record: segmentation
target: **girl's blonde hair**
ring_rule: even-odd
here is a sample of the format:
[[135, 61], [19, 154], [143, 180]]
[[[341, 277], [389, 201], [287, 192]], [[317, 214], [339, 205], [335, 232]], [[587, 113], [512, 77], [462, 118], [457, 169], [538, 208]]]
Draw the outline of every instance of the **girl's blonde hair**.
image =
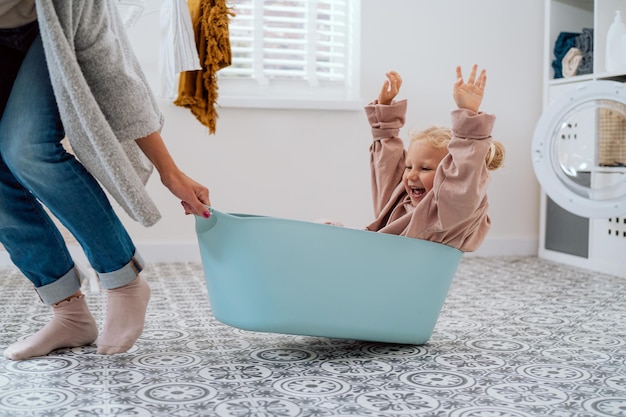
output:
[[[452, 132], [450, 128], [437, 126], [433, 126], [424, 130], [416, 132], [413, 131], [409, 132], [410, 143], [418, 142], [437, 148], [446, 148], [452, 137]], [[485, 158], [485, 162], [489, 170], [494, 170], [503, 166], [505, 157], [505, 149], [503, 143], [493, 140]]]

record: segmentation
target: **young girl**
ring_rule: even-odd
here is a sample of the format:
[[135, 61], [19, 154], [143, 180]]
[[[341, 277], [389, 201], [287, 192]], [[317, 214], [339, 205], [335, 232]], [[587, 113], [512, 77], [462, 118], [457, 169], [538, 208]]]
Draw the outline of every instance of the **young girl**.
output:
[[486, 83], [486, 71], [482, 70], [478, 76], [475, 64], [466, 83], [459, 66], [456, 70], [457, 79], [453, 88], [453, 96], [458, 108], [452, 111], [452, 129], [441, 127], [432, 127], [411, 136], [409, 148], [405, 151], [402, 140], [398, 136], [399, 129], [404, 125], [407, 104], [406, 100], [394, 101], [402, 82], [401, 77], [394, 71], [389, 72], [377, 100], [364, 108], [372, 129], [373, 142], [370, 148], [370, 157], [373, 199], [376, 220], [365, 228], [369, 230], [439, 242], [467, 252], [476, 250], [484, 239], [490, 226], [488, 213], [487, 190], [490, 178], [489, 171], [502, 166], [505, 148], [490, 137], [496, 116], [479, 111]]

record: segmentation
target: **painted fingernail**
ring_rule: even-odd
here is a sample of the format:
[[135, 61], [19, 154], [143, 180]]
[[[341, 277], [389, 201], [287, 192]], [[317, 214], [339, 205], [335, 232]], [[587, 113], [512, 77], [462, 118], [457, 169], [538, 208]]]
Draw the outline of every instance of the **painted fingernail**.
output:
[[206, 210], [203, 214], [203, 215], [205, 218], [209, 218], [210, 217], [210, 213], [207, 211]]

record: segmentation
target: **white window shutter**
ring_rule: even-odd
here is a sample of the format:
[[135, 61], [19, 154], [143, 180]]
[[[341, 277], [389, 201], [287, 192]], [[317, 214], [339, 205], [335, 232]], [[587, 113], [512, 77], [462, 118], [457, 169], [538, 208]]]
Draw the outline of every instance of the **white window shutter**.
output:
[[219, 71], [220, 97], [226, 96], [229, 102], [232, 98], [277, 100], [342, 101], [354, 100], [359, 95], [355, 91], [358, 79], [358, 0], [236, 0], [231, 3], [237, 15], [231, 19], [229, 26], [232, 56], [232, 65]]

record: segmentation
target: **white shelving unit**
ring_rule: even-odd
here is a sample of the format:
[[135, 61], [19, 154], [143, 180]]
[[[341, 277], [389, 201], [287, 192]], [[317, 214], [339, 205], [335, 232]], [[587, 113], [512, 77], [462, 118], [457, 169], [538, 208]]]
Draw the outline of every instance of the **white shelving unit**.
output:
[[[568, 90], [596, 80], [609, 80], [626, 82], [626, 72], [606, 72], [605, 67], [606, 39], [608, 29], [613, 21], [616, 10], [621, 10], [623, 18], [626, 22], [626, 0], [545, 0], [544, 65], [543, 107], [545, 109], [560, 95]], [[541, 203], [539, 256], [550, 260], [597, 271], [626, 277], [626, 216], [607, 219], [589, 219], [577, 216], [563, 209], [542, 192]], [[555, 79], [553, 67], [555, 41], [561, 32], [581, 33], [584, 28], [593, 28], [593, 73]]]

